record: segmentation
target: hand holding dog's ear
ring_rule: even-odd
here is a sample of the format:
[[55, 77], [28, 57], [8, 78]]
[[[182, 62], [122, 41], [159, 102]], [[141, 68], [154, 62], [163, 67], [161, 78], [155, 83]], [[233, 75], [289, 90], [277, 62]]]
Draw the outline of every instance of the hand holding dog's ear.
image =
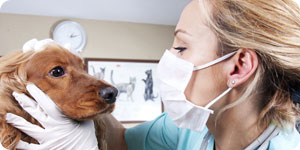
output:
[[95, 134], [95, 130], [93, 121], [76, 122], [70, 119], [60, 112], [60, 111], [53, 101], [43, 92], [39, 88], [34, 85], [28, 85], [27, 88], [28, 91], [36, 101], [36, 102], [24, 94], [20, 94], [14, 92], [13, 95], [20, 105], [26, 111], [40, 123], [44, 128], [34, 125], [27, 121], [23, 118], [10, 113], [7, 114], [6, 117], [7, 122], [11, 124], [15, 127], [19, 129], [30, 136], [36, 139], [40, 144], [29, 144], [21, 140], [17, 146], [17, 149], [58, 149], [83, 150], [81, 149], [98, 150], [98, 146], [97, 141]]

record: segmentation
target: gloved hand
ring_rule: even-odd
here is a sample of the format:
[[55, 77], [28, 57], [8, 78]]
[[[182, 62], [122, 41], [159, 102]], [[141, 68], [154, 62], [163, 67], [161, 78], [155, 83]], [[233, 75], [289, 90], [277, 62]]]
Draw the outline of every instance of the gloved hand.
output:
[[1, 143], [0, 144], [0, 150], [7, 150], [7, 149], [3, 147]]
[[98, 146], [97, 141], [95, 134], [95, 130], [93, 121], [77, 122], [68, 118], [63, 114], [61, 112], [54, 102], [35, 85], [30, 84], [26, 87], [28, 91], [36, 101], [36, 102], [24, 94], [19, 94], [14, 91], [13, 95], [22, 107], [44, 127], [44, 129], [36, 125], [31, 124], [21, 117], [15, 115], [10, 113], [7, 114], [6, 117], [7, 122], [11, 124], [15, 127], [19, 129], [28, 135], [36, 139], [40, 144], [32, 144], [22, 141], [21, 140], [17, 146], [17, 149], [32, 150], [50, 149], [79, 150], [98, 150]]

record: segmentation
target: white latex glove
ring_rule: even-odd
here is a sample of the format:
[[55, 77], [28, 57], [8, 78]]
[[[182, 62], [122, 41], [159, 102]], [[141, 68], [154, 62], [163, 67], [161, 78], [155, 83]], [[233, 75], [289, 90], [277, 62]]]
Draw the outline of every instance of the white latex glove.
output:
[[7, 150], [7, 149], [3, 147], [1, 143], [0, 144], [0, 150]]
[[31, 84], [26, 87], [28, 91], [37, 102], [31, 99], [24, 94], [19, 94], [14, 91], [13, 95], [19, 103], [21, 107], [25, 110], [41, 124], [44, 128], [44, 129], [36, 125], [31, 124], [21, 117], [15, 115], [10, 113], [7, 114], [6, 117], [7, 122], [11, 124], [25, 133], [30, 136], [37, 140], [40, 144], [32, 144], [22, 141], [21, 140], [17, 146], [17, 149], [32, 150], [48, 150], [52, 149], [59, 150], [98, 150], [98, 146], [97, 141], [95, 134], [95, 130], [93, 121], [87, 121], [78, 123], [70, 119], [63, 114], [52, 100], [37, 87]]

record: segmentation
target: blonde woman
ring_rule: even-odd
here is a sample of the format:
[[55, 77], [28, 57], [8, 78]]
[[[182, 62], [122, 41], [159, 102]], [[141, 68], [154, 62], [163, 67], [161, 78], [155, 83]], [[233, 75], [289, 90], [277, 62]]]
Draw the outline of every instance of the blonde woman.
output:
[[[158, 66], [158, 74], [160, 93], [164, 103], [166, 112], [154, 120], [126, 130], [111, 116], [107, 117], [107, 123], [111, 125], [109, 145], [110, 149], [149, 150], [175, 149], [182, 150], [235, 150], [246, 149], [251, 150], [255, 149], [270, 150], [300, 150], [300, 136], [295, 127], [296, 118], [299, 114], [296, 104], [299, 100], [300, 70], [300, 9], [293, 0], [193, 0], [186, 6], [176, 27], [174, 43], [171, 49], [165, 52]], [[37, 133], [28, 126], [23, 125], [15, 118], [10, 115], [7, 119], [10, 123], [23, 130], [34, 137]], [[67, 143], [68, 139], [55, 141], [59, 144]], [[30, 149], [30, 145], [22, 143], [23, 148]], [[47, 138], [40, 141], [40, 146], [47, 142]], [[26, 98], [18, 96], [19, 102]]]

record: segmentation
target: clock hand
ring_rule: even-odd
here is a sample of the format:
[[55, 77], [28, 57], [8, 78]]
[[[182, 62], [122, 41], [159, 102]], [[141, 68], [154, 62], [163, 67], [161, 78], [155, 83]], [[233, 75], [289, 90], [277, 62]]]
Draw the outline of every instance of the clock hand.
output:
[[79, 35], [74, 35], [73, 32], [70, 36], [70, 38], [73, 38], [78, 36]]

